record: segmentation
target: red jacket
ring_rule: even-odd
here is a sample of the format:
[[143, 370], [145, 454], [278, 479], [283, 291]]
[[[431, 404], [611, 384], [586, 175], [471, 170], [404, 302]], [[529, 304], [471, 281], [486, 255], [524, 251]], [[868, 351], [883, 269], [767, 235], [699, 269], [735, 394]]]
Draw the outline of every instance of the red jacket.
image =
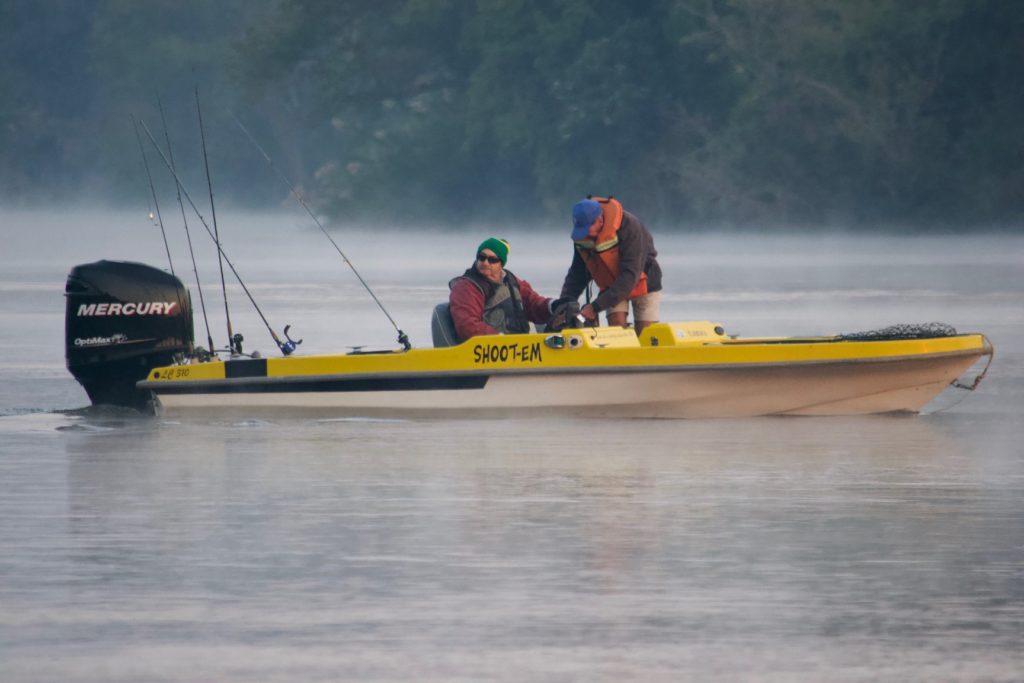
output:
[[[478, 286], [464, 276], [452, 281], [449, 301], [450, 311], [459, 339], [464, 340], [474, 336], [499, 334], [497, 330], [483, 321], [485, 298], [483, 293]], [[540, 295], [524, 280], [517, 277], [520, 294], [522, 298], [524, 311], [528, 320], [534, 323], [545, 323], [551, 318], [550, 299]]]

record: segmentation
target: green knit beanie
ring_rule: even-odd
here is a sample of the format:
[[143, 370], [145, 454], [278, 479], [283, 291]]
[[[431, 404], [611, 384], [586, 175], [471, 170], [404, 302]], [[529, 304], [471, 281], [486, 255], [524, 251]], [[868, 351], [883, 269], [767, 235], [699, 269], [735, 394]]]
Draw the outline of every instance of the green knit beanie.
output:
[[477, 251], [478, 255], [484, 249], [490, 249], [500, 260], [503, 266], [506, 264], [510, 247], [509, 243], [503, 239], [491, 237], [485, 240], [478, 246]]

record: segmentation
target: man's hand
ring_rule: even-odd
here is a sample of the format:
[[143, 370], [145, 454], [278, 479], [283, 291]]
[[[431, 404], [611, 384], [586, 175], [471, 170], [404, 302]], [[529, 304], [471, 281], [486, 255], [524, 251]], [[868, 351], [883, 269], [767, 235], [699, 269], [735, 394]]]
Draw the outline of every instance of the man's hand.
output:
[[598, 321], [598, 313], [594, 311], [594, 309], [592, 305], [588, 303], [581, 308], [581, 313], [586, 320], [591, 321]]
[[567, 304], [571, 302], [575, 303], [577, 299], [563, 298], [558, 298], [550, 301], [549, 306], [550, 312], [553, 314], [557, 313]]

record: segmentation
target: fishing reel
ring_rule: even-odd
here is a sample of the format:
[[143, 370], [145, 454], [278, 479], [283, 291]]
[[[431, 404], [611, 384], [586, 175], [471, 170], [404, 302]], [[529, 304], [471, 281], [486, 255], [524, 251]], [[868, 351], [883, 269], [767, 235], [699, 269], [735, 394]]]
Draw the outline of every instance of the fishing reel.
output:
[[304, 339], [294, 340], [289, 336], [290, 325], [286, 325], [283, 331], [283, 334], [287, 341], [283, 342], [278, 341], [279, 348], [286, 357], [295, 351], [296, 347], [302, 343]]

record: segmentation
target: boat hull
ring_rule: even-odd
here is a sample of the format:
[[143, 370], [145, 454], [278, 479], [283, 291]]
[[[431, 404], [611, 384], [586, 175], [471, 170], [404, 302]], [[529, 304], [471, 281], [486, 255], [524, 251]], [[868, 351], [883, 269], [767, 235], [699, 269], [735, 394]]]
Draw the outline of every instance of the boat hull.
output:
[[[992, 349], [981, 334], [913, 341], [839, 342], [828, 340], [768, 340], [690, 339], [672, 346], [643, 344], [629, 331], [554, 335], [519, 335], [472, 340], [461, 347], [375, 355], [313, 357], [300, 364], [288, 359], [220, 363], [198, 371], [164, 368], [139, 386], [154, 392], [166, 414], [232, 414], [244, 416], [395, 417], [468, 417], [557, 416], [659, 418], [706, 418], [772, 415], [846, 415], [919, 411]], [[574, 351], [571, 340], [583, 338]], [[551, 344], [554, 336], [565, 344]]]

